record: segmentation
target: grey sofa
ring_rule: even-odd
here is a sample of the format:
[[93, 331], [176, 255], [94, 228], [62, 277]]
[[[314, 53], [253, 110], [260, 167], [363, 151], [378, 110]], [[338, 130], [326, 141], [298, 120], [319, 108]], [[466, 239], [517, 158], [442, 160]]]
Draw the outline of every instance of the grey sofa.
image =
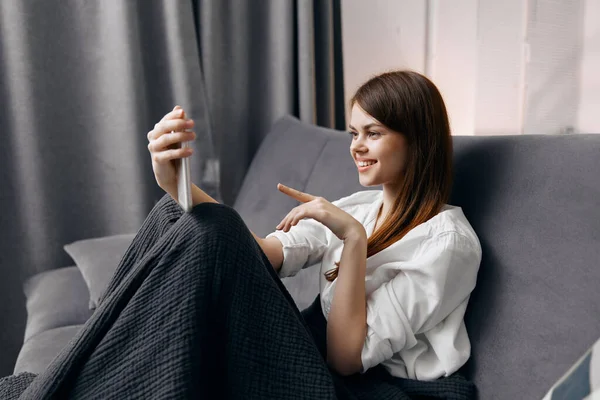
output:
[[[466, 370], [477, 383], [481, 399], [539, 399], [600, 335], [600, 135], [560, 136], [538, 136], [454, 137], [455, 181], [451, 203], [462, 207], [480, 238], [483, 249], [483, 258], [476, 289], [471, 298], [466, 318], [473, 354]], [[292, 117], [284, 117], [276, 123], [256, 154], [234, 206], [252, 230], [263, 236], [271, 232], [283, 216], [296, 205], [293, 200], [277, 192], [275, 185], [279, 182], [333, 200], [365, 188], [360, 186], [348, 149], [350, 138], [346, 133], [304, 124]], [[15, 366], [15, 372], [42, 370], [91, 315], [88, 305], [90, 294], [77, 265], [44, 272], [29, 279], [25, 285], [28, 313], [24, 344]], [[296, 277], [283, 279], [301, 310], [317, 295], [317, 267], [302, 270]], [[51, 305], [52, 312], [38, 313], [39, 304]], [[67, 291], [73, 297], [71, 302], [58, 301]]]

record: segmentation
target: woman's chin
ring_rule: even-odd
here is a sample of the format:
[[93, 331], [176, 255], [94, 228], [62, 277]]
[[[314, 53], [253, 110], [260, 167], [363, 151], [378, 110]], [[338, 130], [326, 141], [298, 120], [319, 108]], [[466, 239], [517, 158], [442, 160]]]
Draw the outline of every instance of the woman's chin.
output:
[[359, 177], [359, 182], [361, 186], [366, 187], [371, 187], [379, 185], [371, 179], [367, 179], [366, 177], [360, 176]]

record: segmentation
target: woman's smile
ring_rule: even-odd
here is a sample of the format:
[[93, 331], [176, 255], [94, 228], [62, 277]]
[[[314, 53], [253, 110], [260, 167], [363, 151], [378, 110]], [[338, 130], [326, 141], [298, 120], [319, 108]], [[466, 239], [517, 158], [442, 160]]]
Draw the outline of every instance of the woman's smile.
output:
[[377, 161], [375, 160], [371, 160], [367, 161], [357, 161], [357, 166], [359, 173], [361, 172], [365, 172], [376, 164], [377, 164]]

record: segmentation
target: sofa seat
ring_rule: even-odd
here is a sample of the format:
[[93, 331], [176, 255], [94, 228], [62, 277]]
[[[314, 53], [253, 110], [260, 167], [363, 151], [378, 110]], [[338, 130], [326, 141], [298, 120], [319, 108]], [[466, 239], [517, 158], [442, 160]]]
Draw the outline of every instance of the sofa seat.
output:
[[24, 343], [19, 353], [13, 373], [26, 372], [38, 373], [44, 370], [50, 362], [77, 332], [94, 312], [88, 308], [89, 291], [79, 269], [75, 266], [69, 266], [38, 273], [25, 281], [24, 290], [26, 301], [27, 318], [24, 336]]
[[50, 363], [78, 332], [84, 325], [70, 325], [46, 330], [31, 337], [25, 342], [20, 352], [15, 365], [14, 374], [22, 372], [31, 372], [37, 374], [43, 372]]

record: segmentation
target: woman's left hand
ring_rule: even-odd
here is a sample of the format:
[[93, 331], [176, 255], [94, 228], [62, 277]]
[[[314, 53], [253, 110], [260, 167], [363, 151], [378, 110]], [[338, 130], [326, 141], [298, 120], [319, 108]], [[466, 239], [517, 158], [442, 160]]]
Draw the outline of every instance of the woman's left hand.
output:
[[311, 218], [321, 223], [331, 230], [340, 240], [345, 240], [350, 237], [366, 235], [363, 225], [354, 218], [352, 216], [323, 198], [304, 193], [281, 184], [277, 185], [278, 190], [287, 195], [303, 203], [291, 210], [276, 228], [288, 232], [291, 227], [296, 225], [301, 220], [305, 218]]

